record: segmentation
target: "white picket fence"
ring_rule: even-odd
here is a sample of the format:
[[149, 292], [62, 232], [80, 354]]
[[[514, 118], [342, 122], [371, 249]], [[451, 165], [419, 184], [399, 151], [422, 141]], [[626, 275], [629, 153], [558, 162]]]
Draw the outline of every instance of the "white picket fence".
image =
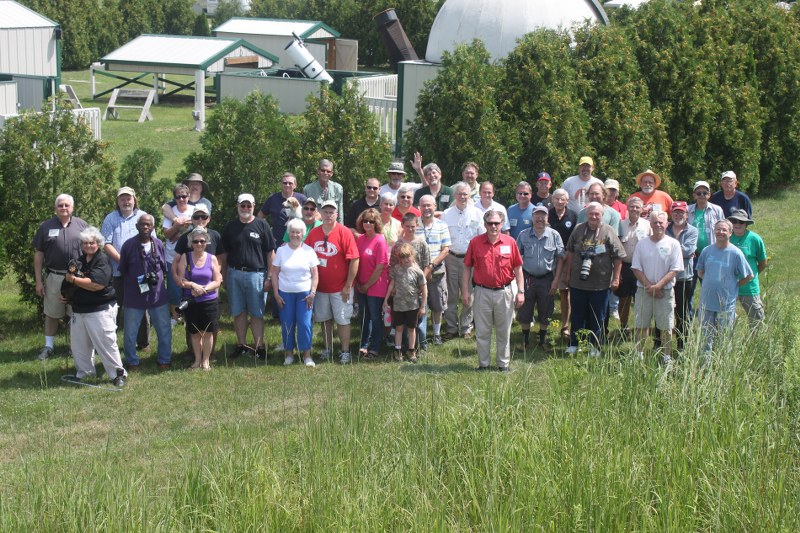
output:
[[[101, 110], [98, 108], [85, 108], [83, 109], [73, 109], [72, 112], [76, 119], [82, 121], [88, 125], [92, 131], [94, 140], [101, 140]], [[6, 114], [4, 115], [0, 115], [0, 129], [4, 128], [6, 121], [21, 115], [15, 114]]]
[[381, 136], [385, 136], [394, 149], [396, 142], [397, 98], [397, 74], [380, 76], [358, 77], [349, 79], [349, 83], [356, 86], [365, 99], [370, 111], [375, 115]]

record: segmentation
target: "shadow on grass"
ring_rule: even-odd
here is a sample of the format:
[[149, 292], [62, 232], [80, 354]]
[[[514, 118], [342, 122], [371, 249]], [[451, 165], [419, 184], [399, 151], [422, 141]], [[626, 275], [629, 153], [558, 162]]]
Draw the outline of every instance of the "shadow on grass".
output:
[[3, 326], [0, 330], [0, 342], [7, 340], [20, 335], [20, 332], [28, 332], [40, 330], [42, 327], [41, 320], [35, 313], [26, 311], [20, 312], [19, 308], [4, 309], [0, 308], [0, 322]]

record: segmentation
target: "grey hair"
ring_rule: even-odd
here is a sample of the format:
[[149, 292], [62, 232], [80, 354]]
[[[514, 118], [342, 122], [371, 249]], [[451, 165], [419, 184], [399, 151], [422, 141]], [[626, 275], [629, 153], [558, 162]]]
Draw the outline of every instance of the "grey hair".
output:
[[441, 170], [439, 166], [435, 163], [430, 163], [426, 165], [425, 165], [422, 170], [423, 171], [423, 175], [427, 175], [430, 171], [435, 170], [441, 174]]
[[485, 223], [489, 217], [495, 215], [499, 216], [501, 220], [501, 223], [505, 223], [506, 218], [504, 213], [500, 210], [493, 209], [489, 209], [485, 213], [484, 212], [483, 219]]
[[666, 222], [669, 218], [668, 215], [665, 211], [651, 211], [649, 218], [650, 221], [654, 221], [663, 216], [663, 218]]
[[436, 201], [436, 200], [434, 196], [429, 194], [428, 195], [424, 195], [420, 197], [419, 202], [419, 204], [421, 204], [423, 200], [428, 201], [429, 200], [433, 202], [435, 207]]
[[318, 166], [318, 168], [326, 167], [330, 167], [332, 170], [334, 167], [333, 162], [332, 162], [328, 159], [320, 159]]
[[301, 219], [292, 218], [287, 224], [287, 231], [290, 232], [293, 230], [298, 230], [304, 233], [306, 229], [306, 225]]
[[598, 202], [593, 202], [595, 201], [588, 203], [585, 208], [587, 213], [592, 209], [595, 208], [600, 209], [601, 213], [606, 208], [601, 204]]
[[397, 204], [397, 200], [395, 195], [389, 192], [385, 192], [387, 193], [382, 194], [380, 198], [381, 198], [381, 203], [388, 200], [389, 201], [396, 205]]
[[521, 181], [516, 185], [515, 190], [521, 188], [519, 187], [524, 187], [528, 189], [528, 190], [532, 192], [532, 187], [530, 183], [526, 181]]
[[74, 207], [74, 199], [71, 195], [63, 193], [57, 196], [55, 200], [55, 206], [57, 207], [59, 202], [62, 200], [68, 200], [70, 204]]
[[637, 202], [642, 205], [643, 205], [643, 201], [640, 197], [636, 196], [632, 196], [628, 198], [627, 203], [628, 204], [630, 204], [632, 202]]
[[718, 221], [714, 224], [715, 229], [718, 225], [722, 224], [725, 224], [732, 233], [733, 229], [733, 226], [729, 219], [723, 219]]
[[570, 196], [569, 194], [565, 189], [561, 188], [557, 189], [551, 193], [552, 198], [553, 197], [565, 197], [568, 201]]
[[401, 185], [397, 192], [398, 195], [411, 192], [413, 197], [413, 193], [414, 189], [411, 184], [403, 184], [405, 185]]
[[199, 235], [208, 236], [208, 232], [205, 227], [197, 226], [190, 232], [189, 237], [189, 238], [193, 238], [195, 235]]
[[98, 228], [93, 226], [90, 226], [80, 232], [79, 239], [81, 243], [93, 241], [97, 244], [99, 248], [103, 248], [105, 243], [105, 239], [103, 235]]

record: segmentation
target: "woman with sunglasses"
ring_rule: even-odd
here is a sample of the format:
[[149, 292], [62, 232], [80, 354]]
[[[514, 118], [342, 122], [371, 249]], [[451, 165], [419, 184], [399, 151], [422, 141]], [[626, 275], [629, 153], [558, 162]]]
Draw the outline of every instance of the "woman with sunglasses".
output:
[[[174, 219], [164, 218], [162, 225], [164, 230], [165, 253], [168, 270], [171, 273], [174, 260], [176, 243], [182, 235], [188, 232], [192, 224], [192, 215], [195, 207], [188, 204], [190, 191], [188, 186], [181, 183], [175, 186], [173, 190], [173, 197], [176, 204], [172, 208]], [[180, 317], [176, 311], [177, 306], [181, 300], [181, 290], [172, 274], [167, 276], [167, 290], [173, 326], [179, 321]]]
[[389, 249], [382, 233], [383, 227], [378, 211], [374, 209], [367, 209], [357, 218], [356, 229], [360, 235], [356, 241], [360, 258], [355, 285], [358, 295], [360, 307], [363, 311], [363, 322], [361, 330], [361, 346], [359, 353], [362, 358], [369, 359], [376, 359], [379, 354], [383, 328], [382, 304], [385, 297], [389, 283], [387, 266], [389, 261]]
[[180, 256], [176, 269], [181, 275], [176, 281], [183, 290], [183, 299], [188, 302], [185, 312], [187, 328], [190, 333], [195, 361], [191, 366], [192, 369], [202, 368], [204, 370], [210, 370], [210, 357], [218, 328], [218, 289], [222, 281], [220, 266], [216, 257], [205, 250], [209, 241], [209, 234], [204, 227], [196, 227], [189, 234], [192, 249], [191, 253]]

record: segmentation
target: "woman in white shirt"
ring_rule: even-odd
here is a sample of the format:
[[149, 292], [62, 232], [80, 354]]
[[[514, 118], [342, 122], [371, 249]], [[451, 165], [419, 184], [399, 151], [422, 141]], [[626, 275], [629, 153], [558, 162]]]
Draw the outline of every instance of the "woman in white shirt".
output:
[[[315, 366], [311, 353], [312, 335], [312, 309], [318, 283], [318, 269], [319, 261], [314, 250], [303, 242], [306, 226], [300, 219], [293, 219], [286, 225], [290, 241], [277, 249], [272, 265], [271, 276], [274, 296], [280, 311], [280, 320], [282, 327], [282, 337], [285, 354], [284, 365], [291, 365], [294, 361], [293, 352], [296, 344], [303, 357], [304, 364], [309, 367]], [[297, 333], [297, 341], [295, 344], [295, 329]]]

